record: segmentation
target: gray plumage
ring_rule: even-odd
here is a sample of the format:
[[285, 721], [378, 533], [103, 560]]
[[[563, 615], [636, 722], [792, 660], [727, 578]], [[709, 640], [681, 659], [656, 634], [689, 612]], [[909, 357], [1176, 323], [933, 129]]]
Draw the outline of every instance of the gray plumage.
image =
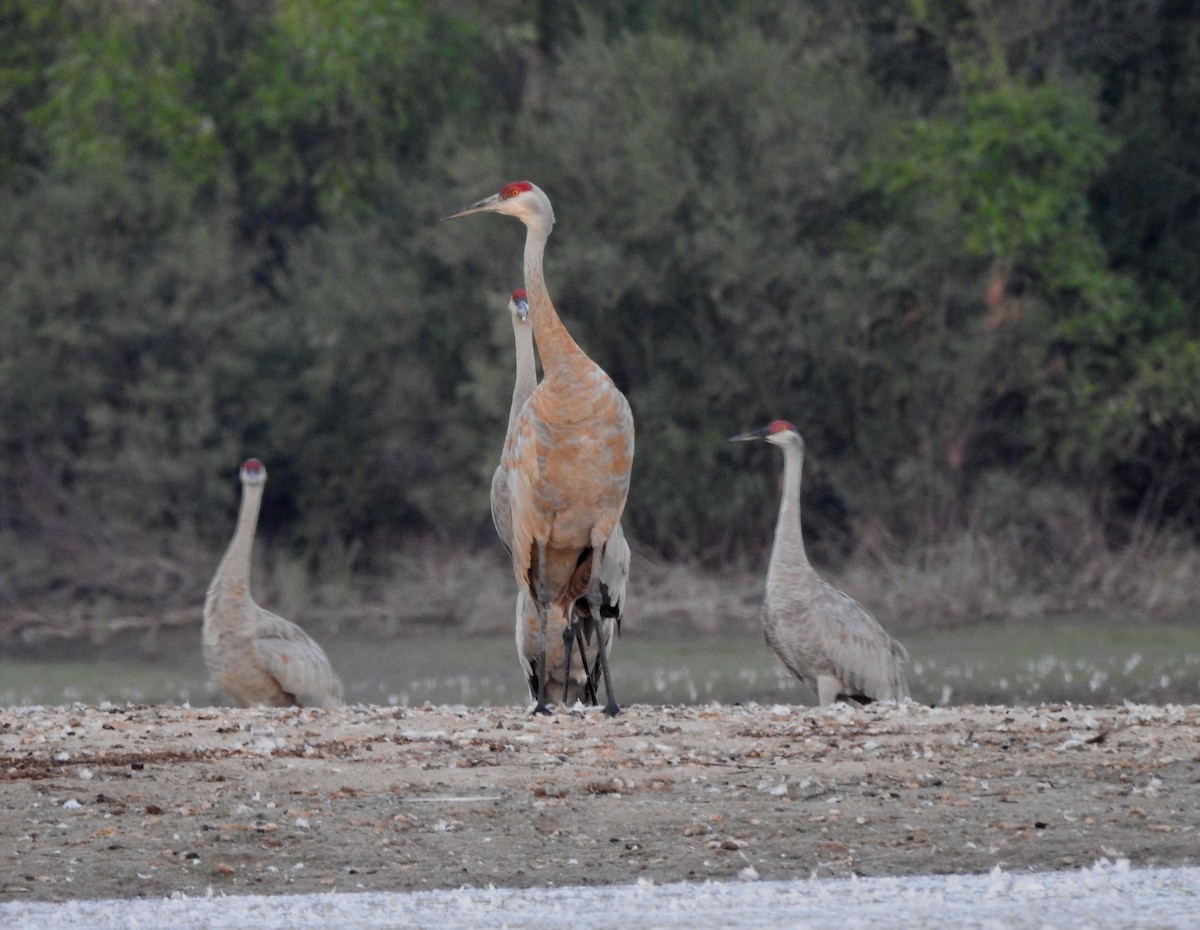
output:
[[791, 672], [817, 692], [819, 703], [830, 704], [842, 697], [859, 701], [886, 700], [903, 701], [909, 694], [903, 668], [908, 654], [859, 603], [821, 578], [809, 563], [801, 536], [800, 491], [804, 444], [796, 428], [778, 419], [762, 429], [731, 438], [736, 441], [764, 440], [782, 448], [785, 461], [784, 485], [769, 568], [762, 616], [766, 641]]
[[202, 637], [205, 661], [215, 685], [228, 700], [243, 706], [305, 706], [330, 707], [342, 704], [342, 684], [321, 647], [297, 625], [260, 607], [252, 599], [249, 588], [252, 547], [266, 475], [261, 462], [251, 458], [243, 465], [240, 476], [243, 490], [236, 531], [206, 594]]
[[[508, 306], [513, 329], [515, 348], [515, 376], [505, 440], [506, 447], [513, 432], [521, 409], [532, 393], [537, 383], [535, 358], [532, 328], [528, 321], [528, 305], [524, 289], [513, 290]], [[491, 483], [490, 500], [493, 521], [498, 535], [506, 551], [511, 555], [512, 541], [512, 518], [507, 470], [502, 462], [495, 467]]]

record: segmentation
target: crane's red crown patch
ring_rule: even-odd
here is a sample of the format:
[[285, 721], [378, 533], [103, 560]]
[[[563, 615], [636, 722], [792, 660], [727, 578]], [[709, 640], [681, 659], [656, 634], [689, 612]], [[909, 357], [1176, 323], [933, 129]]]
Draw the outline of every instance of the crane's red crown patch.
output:
[[502, 199], [507, 199], [532, 190], [532, 184], [527, 181], [517, 181], [507, 185], [501, 190], [500, 195]]

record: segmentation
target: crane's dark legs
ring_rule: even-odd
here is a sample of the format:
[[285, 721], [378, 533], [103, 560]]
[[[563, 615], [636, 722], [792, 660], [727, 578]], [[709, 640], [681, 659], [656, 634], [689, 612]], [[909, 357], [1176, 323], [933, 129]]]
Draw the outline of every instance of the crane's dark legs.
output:
[[[619, 709], [613, 697], [603, 638], [600, 627], [594, 625], [598, 649], [596, 661], [589, 667], [587, 656], [587, 639], [590, 634], [585, 634], [585, 630], [590, 622], [590, 617], [579, 616], [578, 608], [572, 608], [570, 621], [563, 633], [565, 658], [564, 681], [564, 703], [568, 701], [570, 676], [575, 648], [578, 647], [585, 676], [583, 687], [583, 698], [593, 706], [598, 706], [597, 672], [603, 674], [608, 700], [605, 711], [610, 717], [619, 713]], [[592, 610], [589, 602], [588, 611]]]
[[[568, 703], [569, 695], [570, 676], [573, 656], [575, 638], [575, 621], [569, 621], [563, 630], [562, 636], [565, 658], [563, 701], [564, 705]], [[586, 654], [581, 654], [584, 666], [586, 672]]]
[[586, 652], [586, 645], [582, 622], [576, 614], [563, 631], [565, 659], [563, 703], [569, 703], [569, 688], [574, 649], [578, 646], [581, 662], [585, 675], [583, 699], [587, 701], [593, 706], [598, 704], [593, 676], [595, 670], [589, 670]]
[[[578, 607], [574, 606], [568, 611], [563, 632], [564, 658], [564, 680], [563, 703], [568, 702], [571, 670], [574, 650], [577, 643], [585, 676], [584, 695], [594, 706], [598, 704], [596, 680], [598, 669], [604, 681], [607, 701], [604, 711], [607, 716], [616, 716], [620, 711], [613, 692], [604, 634], [604, 620], [601, 611], [602, 593], [598, 584], [586, 594], [587, 616], [581, 616]], [[539, 657], [536, 670], [537, 680], [535, 714], [551, 715], [546, 702], [547, 672], [548, 606], [533, 596], [535, 586], [531, 584], [528, 591], [538, 611], [539, 631]], [[587, 641], [594, 632], [597, 643], [597, 661], [589, 668], [586, 649]], [[597, 577], [598, 559], [593, 551], [593, 578]], [[541, 553], [534, 549], [534, 559], [540, 567]], [[531, 571], [531, 577], [538, 577], [537, 573]], [[585, 598], [576, 603], [582, 606]]]
[[[533, 714], [551, 715], [551, 713], [546, 703], [547, 653], [547, 613], [548, 607], [539, 599], [534, 597], [536, 585], [530, 585], [529, 594], [533, 600], [538, 613], [539, 627], [539, 651], [537, 700]], [[542, 561], [540, 552], [536, 547], [533, 554], [538, 563]], [[540, 573], [533, 576], [540, 577]]]
[[601, 671], [607, 698], [604, 713], [609, 716], [616, 716], [620, 710], [614, 695], [609, 667], [601, 611], [601, 595], [597, 584], [597, 591], [588, 593], [588, 602], [592, 617], [597, 618], [596, 635], [598, 648], [597, 655], [597, 663]]
[[574, 635], [574, 642], [578, 647], [585, 676], [584, 687], [584, 698], [592, 706], [598, 706], [595, 676], [596, 672], [596, 667], [589, 668], [586, 651], [586, 637], [584, 631], [584, 623], [577, 615], [570, 628]]
[[609, 666], [605, 649], [600, 649], [598, 656], [598, 663], [600, 667], [605, 687], [607, 700], [604, 711], [607, 716], [615, 716], [619, 714], [620, 710], [619, 706], [614, 696]]
[[596, 678], [597, 666], [588, 667], [585, 638], [581, 629], [577, 629], [577, 640], [585, 673], [585, 684], [586, 698], [591, 706], [598, 706], [598, 697], [596, 687]]
[[599, 706], [597, 687], [597, 683], [600, 672], [600, 664], [599, 653], [588, 672], [587, 684], [591, 702], [593, 706]]
[[546, 611], [550, 609], [539, 596], [538, 584], [536, 579], [541, 578], [546, 569], [546, 554], [536, 542], [530, 547], [529, 558], [529, 573], [526, 579], [528, 585], [526, 591], [537, 610], [538, 624], [537, 704], [533, 708], [534, 713], [550, 716], [550, 708], [546, 706]]

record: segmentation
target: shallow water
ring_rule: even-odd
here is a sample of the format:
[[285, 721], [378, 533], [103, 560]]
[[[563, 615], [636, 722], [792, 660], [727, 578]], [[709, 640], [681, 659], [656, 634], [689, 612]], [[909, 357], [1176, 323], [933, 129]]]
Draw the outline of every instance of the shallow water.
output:
[[[902, 636], [911, 656], [907, 672], [914, 699], [926, 704], [1075, 702], [1087, 704], [1200, 702], [1200, 632], [1194, 626], [1140, 623], [1129, 625], [1060, 622], [1052, 624], [985, 624], [954, 630], [929, 631]], [[196, 707], [222, 702], [207, 687], [197, 629], [125, 635], [104, 644], [63, 644], [15, 654], [11, 647], [0, 652], [0, 705], [87, 703], [189, 703]], [[424, 631], [391, 639], [319, 636], [345, 683], [347, 700], [351, 703], [513, 705], [527, 701], [511, 634], [473, 635]], [[705, 702], [813, 703], [812, 696], [787, 673], [758, 635], [661, 639], [631, 632], [617, 641], [612, 660], [615, 690], [621, 703], [671, 704]]]

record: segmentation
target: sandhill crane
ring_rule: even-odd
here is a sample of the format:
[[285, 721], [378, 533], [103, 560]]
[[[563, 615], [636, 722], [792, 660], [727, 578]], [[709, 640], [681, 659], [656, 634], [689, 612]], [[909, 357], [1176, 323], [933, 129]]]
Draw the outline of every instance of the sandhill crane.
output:
[[[619, 523], [604, 551], [600, 569], [602, 622], [594, 638], [591, 629], [584, 629], [590, 622], [586, 599], [577, 602], [576, 613], [583, 615], [571, 626], [561, 609], [554, 606], [547, 614], [547, 655], [546, 659], [547, 693], [556, 695], [561, 689], [563, 704], [572, 705], [578, 700], [597, 704], [595, 676], [598, 672], [598, 648], [610, 653], [614, 632], [619, 633], [629, 567], [630, 551]], [[519, 413], [537, 383], [532, 329], [528, 319], [528, 303], [525, 288], [512, 291], [508, 307], [514, 334], [516, 371], [505, 440], [512, 435]], [[538, 665], [540, 625], [536, 609], [523, 590], [518, 590], [516, 604], [516, 640], [518, 656], [529, 686], [531, 699], [536, 700], [540, 674]], [[492, 516], [500, 540], [511, 557], [512, 522], [506, 469], [502, 460], [493, 473], [490, 496]], [[581, 661], [575, 669], [568, 648], [579, 647]]]
[[767, 643], [796, 677], [815, 689], [820, 704], [831, 704], [841, 697], [865, 703], [874, 700], [903, 700], [909, 693], [902, 666], [907, 660], [907, 653], [860, 604], [818, 576], [808, 560], [802, 538], [800, 514], [800, 488], [805, 443], [793, 424], [777, 419], [761, 429], [731, 437], [731, 441], [764, 440], [782, 448], [785, 461], [784, 485], [768, 573], [762, 616]]
[[[505, 448], [514, 431], [520, 411], [537, 384], [535, 353], [526, 291], [522, 288], [512, 291], [508, 307], [514, 335], [515, 353], [515, 377], [506, 433]], [[579, 671], [569, 679], [565, 678], [566, 658], [563, 651], [564, 634], [568, 633], [567, 615], [560, 609], [549, 611], [548, 622], [547, 688], [552, 693], [556, 693], [561, 682], [564, 703], [572, 703], [582, 695], [586, 677], [586, 671]], [[539, 623], [536, 609], [522, 588], [516, 596], [515, 633], [518, 657], [530, 687], [531, 698], [536, 698], [537, 688], [536, 663]], [[491, 482], [490, 501], [493, 521], [502, 544], [511, 557], [512, 545], [512, 517], [507, 472], [503, 460], [495, 468]]]
[[[578, 701], [598, 705], [597, 683], [602, 673], [600, 650], [608, 660], [615, 636], [619, 633], [630, 560], [630, 550], [619, 523], [606, 545], [600, 567], [601, 591], [600, 624], [592, 624], [590, 606], [586, 598], [580, 598], [571, 605], [571, 623], [567, 622], [560, 604], [552, 605], [547, 614], [546, 693], [554, 696], [561, 690], [563, 703], [569, 706]], [[516, 614], [516, 638], [519, 660], [524, 670], [531, 697], [536, 701], [540, 679], [541, 625], [536, 609], [524, 590], [518, 592]], [[576, 666], [573, 657], [577, 650], [581, 662]]]
[[[604, 548], [599, 565], [599, 623], [594, 622], [591, 603], [584, 597], [574, 601], [571, 629], [582, 660], [586, 665], [591, 655], [591, 665], [587, 666], [586, 683], [590, 691], [590, 703], [598, 703], [596, 692], [597, 675], [601, 673], [601, 652], [606, 663], [616, 635], [619, 635], [631, 558], [630, 548], [624, 535], [622, 525], [618, 521]], [[566, 651], [566, 675], [570, 678], [573, 651]], [[593, 633], [597, 644], [592, 648]]]
[[208, 589], [204, 607], [203, 640], [205, 662], [217, 688], [231, 701], [244, 706], [302, 706], [333, 707], [342, 704], [342, 684], [321, 647], [297, 625], [265, 610], [253, 601], [249, 588], [252, 546], [266, 477], [266, 470], [258, 459], [248, 459], [241, 468], [242, 498], [234, 536]]
[[[513, 329], [515, 348], [515, 376], [505, 441], [505, 447], [514, 433], [519, 413], [536, 386], [537, 380], [532, 329], [528, 321], [529, 308], [525, 289], [517, 289], [512, 292], [508, 307]], [[506, 550], [511, 554], [512, 544], [512, 516], [510, 506], [507, 471], [502, 459], [493, 472], [490, 494], [491, 512], [497, 533]]]
[[[533, 334], [543, 367], [543, 378], [519, 412], [505, 448], [503, 465], [508, 477], [512, 526], [512, 561], [517, 582], [532, 601], [538, 616], [537, 713], [549, 713], [546, 705], [548, 617], [552, 608], [577, 619], [584, 634], [609, 622], [602, 611], [602, 561], [626, 504], [634, 449], [634, 426], [630, 405], [605, 372], [588, 357], [570, 335], [553, 306], [544, 279], [542, 256], [555, 219], [549, 198], [531, 182], [519, 181], [445, 218], [449, 219], [488, 211], [514, 216], [525, 224], [524, 274]], [[605, 649], [598, 649], [597, 660], [607, 693], [606, 714], [618, 713]], [[581, 612], [572, 613], [572, 604], [582, 597], [588, 604], [586, 621]], [[572, 650], [564, 650], [568, 662]]]

